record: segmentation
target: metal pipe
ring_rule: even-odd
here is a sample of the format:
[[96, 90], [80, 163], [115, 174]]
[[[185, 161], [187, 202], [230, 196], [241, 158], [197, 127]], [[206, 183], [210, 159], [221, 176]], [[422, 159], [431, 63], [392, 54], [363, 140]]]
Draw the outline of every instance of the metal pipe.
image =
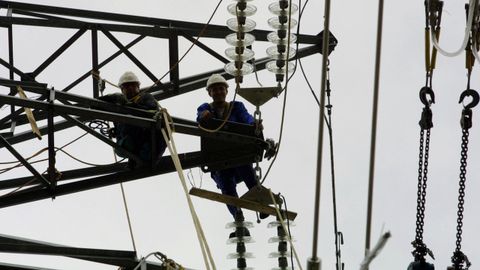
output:
[[322, 66], [321, 89], [321, 95], [319, 113], [319, 130], [317, 150], [317, 159], [316, 182], [315, 194], [314, 215], [314, 224], [313, 239], [312, 256], [309, 260], [307, 266], [307, 270], [320, 269], [320, 260], [317, 256], [318, 237], [318, 233], [320, 210], [321, 179], [322, 167], [323, 140], [324, 126], [324, 119], [325, 115], [324, 111], [327, 73], [327, 66], [329, 51], [329, 40], [330, 4], [331, 0], [325, 0], [325, 9], [322, 52]]
[[[365, 245], [365, 256], [369, 253], [371, 237], [371, 230], [373, 197], [374, 181], [375, 160], [376, 140], [377, 121], [378, 109], [379, 82], [380, 76], [381, 53], [382, 37], [383, 15], [384, 0], [379, 0], [378, 17], [377, 31], [376, 52], [375, 64], [374, 87], [372, 118], [372, 129], [371, 140], [370, 155], [369, 178], [367, 212], [366, 238]], [[365, 269], [368, 270], [368, 267]]]

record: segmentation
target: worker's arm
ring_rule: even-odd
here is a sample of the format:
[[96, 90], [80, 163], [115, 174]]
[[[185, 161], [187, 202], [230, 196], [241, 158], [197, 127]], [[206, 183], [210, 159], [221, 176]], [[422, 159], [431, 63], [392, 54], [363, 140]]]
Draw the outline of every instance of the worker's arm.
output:
[[128, 102], [125, 96], [121, 93], [112, 93], [114, 94], [110, 94], [98, 97], [98, 99], [99, 99], [106, 102], [113, 103], [119, 105], [124, 105]]
[[130, 106], [135, 107], [140, 109], [149, 110], [159, 110], [159, 108], [158, 101], [149, 93], [143, 93], [135, 102], [131, 103], [129, 103]]
[[232, 112], [233, 113], [234, 111], [237, 116], [240, 123], [248, 124], [253, 125], [255, 122], [254, 118], [247, 110], [242, 102], [234, 102]]
[[206, 121], [212, 118], [213, 115], [212, 114], [210, 111], [210, 106], [208, 103], [204, 103], [197, 108], [197, 117], [196, 121], [199, 123]]

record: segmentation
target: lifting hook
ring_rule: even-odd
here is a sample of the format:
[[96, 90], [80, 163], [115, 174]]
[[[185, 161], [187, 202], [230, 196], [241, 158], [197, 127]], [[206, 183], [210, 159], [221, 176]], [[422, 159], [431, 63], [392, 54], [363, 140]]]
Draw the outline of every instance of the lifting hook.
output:
[[[432, 104], [435, 103], [435, 96], [433, 90], [429, 87], [426, 86], [422, 87], [419, 93], [419, 97], [421, 101], [424, 105], [428, 107]], [[427, 95], [431, 96], [430, 97], [430, 99], [427, 99]]]
[[480, 98], [479, 94], [476, 90], [470, 89], [466, 89], [468, 90], [463, 91], [460, 96], [459, 103], [462, 103], [467, 96], [468, 96], [472, 97], [472, 101], [469, 104], [465, 105], [464, 106], [465, 109], [470, 109], [474, 107], [479, 104]]

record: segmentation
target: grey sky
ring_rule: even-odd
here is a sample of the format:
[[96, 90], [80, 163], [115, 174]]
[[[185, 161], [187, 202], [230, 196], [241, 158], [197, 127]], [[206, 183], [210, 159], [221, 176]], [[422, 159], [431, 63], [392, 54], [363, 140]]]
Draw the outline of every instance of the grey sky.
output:
[[[414, 239], [419, 132], [418, 122], [422, 106], [418, 98], [418, 90], [424, 85], [424, 10], [422, 1], [386, 1], [380, 90], [372, 242], [376, 242], [382, 231], [391, 231], [392, 237], [381, 254], [372, 264], [370, 269], [405, 269], [412, 260], [410, 242]], [[331, 31], [340, 42], [330, 57], [339, 230], [343, 232], [345, 243], [342, 247], [342, 257], [348, 269], [358, 269], [364, 253], [366, 209], [372, 102], [377, 1], [341, 1], [332, 2]], [[466, 85], [464, 56], [449, 58], [439, 55], [433, 79], [436, 101], [432, 108], [434, 125], [432, 131], [425, 231], [425, 243], [435, 252], [437, 268], [446, 268], [454, 251], [461, 135], [459, 122], [462, 106], [458, 104], [458, 98]], [[104, 188], [8, 208], [0, 210], [0, 233], [74, 246], [131, 250], [131, 244], [119, 185]], [[301, 74], [298, 70], [289, 87], [284, 132], [279, 156], [266, 182], [266, 186], [286, 196], [289, 210], [298, 212], [297, 225], [291, 229], [304, 268], [312, 249], [314, 187], [317, 155], [318, 108]], [[204, 266], [185, 198], [176, 173], [125, 183], [139, 256], [143, 256], [153, 251], [160, 251], [185, 266], [202, 270]], [[68, 1], [36, 0], [35, 3], [205, 23], [218, 1], [173, 1]], [[475, 246], [478, 236], [480, 199], [474, 195], [479, 188], [480, 133], [477, 107], [470, 136], [466, 199], [462, 249], [473, 262], [472, 269], [478, 269], [480, 250]], [[31, 27], [15, 27], [15, 65], [28, 72], [39, 64], [72, 35], [74, 31]], [[210, 201], [194, 198], [195, 205], [218, 269], [232, 269], [236, 262], [225, 258], [236, 248], [225, 244], [230, 231], [223, 228], [231, 219], [225, 206]], [[85, 35], [37, 79], [59, 90], [90, 67], [90, 36]], [[319, 253], [324, 269], [333, 269], [335, 261], [328, 150], [325, 144], [320, 217]], [[461, 45], [465, 22], [464, 1], [445, 1], [440, 44], [451, 52]], [[246, 262], [256, 269], [271, 269], [277, 261], [266, 257], [276, 249], [276, 245], [266, 243], [277, 232], [267, 228], [267, 222], [263, 222], [251, 230], [256, 243], [247, 245], [247, 251], [255, 253], [256, 258]], [[167, 42], [149, 39], [132, 48], [133, 53], [159, 77], [168, 70]], [[4, 254], [0, 254], [0, 261], [62, 269], [114, 269], [110, 267], [59, 258]], [[67, 151], [86, 161], [103, 164], [113, 162], [112, 149], [88, 136], [69, 147]], [[200, 90], [160, 102], [174, 116], [193, 119], [198, 105], [208, 99], [207, 92]], [[221, 63], [196, 48], [181, 63], [181, 76], [223, 67]], [[262, 107], [266, 137], [278, 138], [283, 95]], [[317, 34], [323, 29], [323, 1], [310, 1], [302, 19], [302, 33]], [[137, 72], [144, 86], [151, 83], [126, 57], [121, 57], [101, 70], [102, 77], [116, 83], [120, 75], [128, 69]], [[321, 54], [303, 59], [307, 75], [318, 94], [321, 74]], [[269, 30], [267, 19], [273, 16], [267, 11], [268, 1], [253, 1], [260, 11], [253, 17], [259, 29]], [[178, 152], [199, 150], [199, 139], [176, 134]], [[46, 146], [46, 139], [17, 145], [23, 155], [28, 156]], [[59, 171], [75, 168], [81, 165], [60, 153], [56, 164]], [[56, 143], [60, 146], [83, 133], [78, 129], [59, 132]], [[223, 25], [230, 16], [225, 8], [232, 1], [224, 1], [212, 23]], [[100, 60], [117, 49], [101, 34]], [[87, 80], [71, 92], [90, 96], [91, 81]], [[202, 39], [221, 53], [229, 46], [224, 41]], [[258, 74], [263, 85], [274, 85], [274, 76], [266, 70]], [[253, 45], [257, 57], [263, 57], [269, 44], [258, 42]], [[203, 174], [202, 188], [217, 191], [209, 175]], [[5, 179], [27, 174], [25, 169], [1, 175]], [[1, 42], [0, 57], [8, 59], [6, 42]], [[2, 148], [0, 161], [13, 160], [12, 156]], [[479, 84], [476, 67], [470, 85], [475, 89]], [[245, 86], [257, 86], [253, 74], [245, 82]], [[131, 35], [114, 34], [124, 42], [134, 39]], [[199, 170], [193, 169], [196, 186], [200, 184]], [[189, 45], [189, 41], [181, 40], [181, 54]], [[8, 77], [8, 71], [0, 66], [0, 77]], [[255, 214], [249, 211], [245, 218], [255, 222]], [[1, 28], [2, 41], [6, 40], [6, 29]], [[107, 93], [117, 91], [112, 87], [107, 87]], [[269, 162], [263, 161], [262, 167], [265, 171]], [[36, 165], [42, 172], [47, 165]], [[254, 106], [247, 104], [248, 109], [253, 113]], [[242, 193], [246, 191], [244, 185], [239, 184]], [[0, 88], [2, 94], [7, 93], [7, 88]], [[8, 113], [8, 109], [3, 109], [2, 116]]]

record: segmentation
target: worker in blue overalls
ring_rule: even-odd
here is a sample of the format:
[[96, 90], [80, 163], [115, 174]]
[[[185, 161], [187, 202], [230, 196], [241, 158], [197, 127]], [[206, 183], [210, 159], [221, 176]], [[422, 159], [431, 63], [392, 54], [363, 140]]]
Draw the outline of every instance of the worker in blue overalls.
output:
[[[238, 101], [226, 102], [226, 97], [228, 93], [228, 82], [219, 74], [212, 74], [207, 82], [206, 88], [210, 97], [214, 101], [210, 103], [204, 103], [197, 108], [197, 122], [201, 124], [213, 118], [217, 119], [224, 120], [228, 117], [228, 121], [254, 125], [256, 123], [252, 115], [248, 112], [243, 103]], [[238, 197], [236, 188], [236, 184], [243, 181], [249, 189], [253, 188], [257, 183], [254, 170], [252, 164], [249, 164], [217, 171], [212, 171], [211, 176], [223, 194]], [[235, 215], [242, 212], [234, 206], [227, 205], [229, 211], [235, 219]], [[229, 110], [231, 111], [228, 116]]]

